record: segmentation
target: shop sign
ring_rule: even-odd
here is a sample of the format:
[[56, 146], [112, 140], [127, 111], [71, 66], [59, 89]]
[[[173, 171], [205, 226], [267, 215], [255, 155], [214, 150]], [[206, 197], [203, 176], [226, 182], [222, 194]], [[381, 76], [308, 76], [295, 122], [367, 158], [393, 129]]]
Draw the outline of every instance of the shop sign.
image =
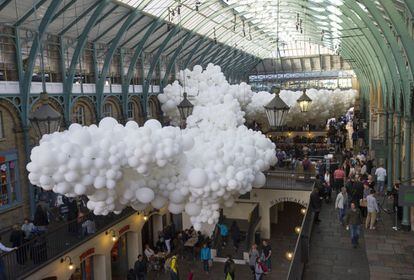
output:
[[281, 197], [270, 201], [270, 205], [272, 206], [282, 202], [294, 202], [300, 204], [305, 207], [307, 207], [308, 206], [308, 202], [302, 200], [294, 197]]
[[91, 248], [87, 250], [81, 254], [79, 258], [80, 258], [80, 262], [82, 262], [82, 261], [95, 253], [95, 248]]
[[119, 235], [121, 235], [130, 229], [130, 225], [129, 224], [123, 227], [119, 230]]

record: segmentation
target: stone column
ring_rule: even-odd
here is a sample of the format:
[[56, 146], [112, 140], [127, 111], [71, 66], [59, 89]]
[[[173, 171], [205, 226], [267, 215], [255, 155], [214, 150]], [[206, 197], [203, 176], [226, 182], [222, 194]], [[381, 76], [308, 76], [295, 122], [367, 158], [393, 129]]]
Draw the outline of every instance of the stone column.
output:
[[398, 179], [399, 181], [401, 178], [401, 114], [399, 113], [395, 113], [396, 120], [396, 124], [395, 139], [394, 138], [395, 144], [395, 151], [396, 149], [395, 156], [395, 161], [394, 159], [395, 165], [395, 169], [394, 178]]
[[[404, 136], [404, 145], [405, 157], [403, 171], [405, 184], [409, 184], [409, 182], [411, 179], [411, 158], [410, 160], [411, 152], [411, 116], [405, 116], [404, 123], [405, 127]], [[410, 230], [410, 211], [409, 207], [404, 207], [403, 210], [403, 217], [401, 225], [402, 225], [403, 230]]]
[[387, 114], [387, 121], [388, 119], [387, 126], [387, 132], [386, 130], [387, 136], [386, 140], [387, 142], [387, 158], [386, 162], [388, 179], [387, 184], [387, 190], [391, 192], [393, 185], [393, 167], [394, 163], [393, 158], [393, 153], [394, 145], [393, 141], [394, 125], [394, 113], [390, 110]]

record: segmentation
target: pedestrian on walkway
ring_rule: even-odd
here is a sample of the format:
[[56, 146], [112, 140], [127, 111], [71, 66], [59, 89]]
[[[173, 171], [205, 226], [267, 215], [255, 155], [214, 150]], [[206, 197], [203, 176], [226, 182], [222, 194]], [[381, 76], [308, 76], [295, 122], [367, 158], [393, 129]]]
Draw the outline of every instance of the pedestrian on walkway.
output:
[[234, 260], [233, 260], [231, 255], [228, 255], [225, 264], [224, 268], [225, 280], [235, 280], [235, 264]]
[[138, 255], [138, 258], [134, 265], [134, 273], [138, 280], [146, 280], [147, 278], [147, 264], [142, 255]]
[[176, 255], [173, 255], [171, 258], [169, 267], [170, 275], [171, 280], [179, 280], [178, 260], [178, 259]]
[[391, 195], [393, 199], [393, 208], [397, 213], [397, 218], [400, 222], [402, 220], [403, 212], [403, 208], [398, 204], [399, 198], [399, 192], [400, 182], [401, 181], [397, 180], [396, 181], [391, 192]]
[[14, 250], [18, 248], [16, 247], [13, 248], [4, 246], [1, 242], [1, 235], [0, 237], [0, 278], [1, 280], [6, 279], [7, 279], [5, 265], [4, 266], [4, 261], [2, 259], [1, 254], [5, 252], [9, 252]]
[[345, 172], [344, 172], [343, 168], [338, 166], [339, 167], [335, 170], [333, 175], [334, 179], [334, 188], [336, 192], [340, 192], [339, 191], [344, 185]]
[[255, 280], [262, 280], [264, 276], [268, 271], [268, 269], [264, 263], [262, 262], [260, 258], [258, 258], [256, 259], [255, 268]]
[[269, 271], [271, 271], [272, 265], [271, 261], [271, 257], [272, 253], [271, 246], [268, 242], [267, 240], [263, 240], [262, 243], [263, 246], [262, 251], [261, 257], [263, 262], [264, 262]]
[[22, 246], [24, 242], [25, 234], [24, 232], [18, 224], [15, 224], [11, 233], [9, 240], [12, 244], [12, 246], [16, 248], [18, 247], [17, 252], [16, 250], [17, 263], [22, 265], [26, 262], [27, 258], [26, 249], [27, 246]]
[[238, 226], [236, 221], [233, 221], [230, 231], [231, 231], [231, 236], [233, 243], [233, 245], [236, 251], [237, 251], [239, 247], [240, 237], [240, 230]]
[[335, 203], [335, 208], [338, 209], [338, 215], [339, 221], [343, 226], [344, 224], [344, 219], [346, 212], [348, 196], [345, 187], [342, 187], [341, 191], [337, 196]]
[[223, 223], [222, 223], [218, 224], [218, 225], [220, 232], [220, 234], [222, 242], [222, 247], [225, 247], [227, 243], [228, 235], [228, 227]]
[[321, 210], [322, 204], [322, 200], [320, 196], [319, 190], [316, 188], [314, 188], [310, 196], [310, 208], [314, 213], [314, 222], [317, 223], [321, 222], [321, 220], [319, 218], [319, 214]]
[[35, 212], [34, 219], [34, 224], [39, 232], [43, 233], [47, 231], [47, 227], [49, 223], [49, 222], [46, 211], [43, 208], [40, 204], [38, 204]]
[[380, 195], [382, 195], [384, 190], [385, 183], [385, 179], [387, 175], [387, 173], [385, 167], [384, 169], [382, 164], [380, 164], [378, 168], [377, 168], [375, 172], [378, 189], [379, 190], [377, 190]]
[[255, 278], [255, 267], [256, 261], [259, 257], [260, 259], [260, 255], [256, 244], [253, 244], [249, 252], [249, 266], [252, 271], [253, 277], [254, 280]]
[[373, 230], [375, 225], [377, 214], [379, 212], [378, 203], [375, 197], [375, 190], [373, 190], [371, 189], [370, 193], [367, 197], [367, 216], [365, 226], [365, 227], [367, 230], [369, 225], [369, 229]]
[[204, 243], [200, 253], [200, 257], [202, 262], [203, 262], [203, 268], [204, 272], [208, 275], [210, 271], [210, 266], [212, 265], [211, 250], [207, 245], [208, 244]]
[[351, 238], [351, 242], [354, 248], [357, 248], [358, 244], [361, 227], [362, 221], [361, 213], [359, 209], [356, 207], [356, 203], [352, 201], [351, 206], [351, 208], [348, 212], [345, 219], [345, 224], [346, 222], [347, 227], [350, 231]]

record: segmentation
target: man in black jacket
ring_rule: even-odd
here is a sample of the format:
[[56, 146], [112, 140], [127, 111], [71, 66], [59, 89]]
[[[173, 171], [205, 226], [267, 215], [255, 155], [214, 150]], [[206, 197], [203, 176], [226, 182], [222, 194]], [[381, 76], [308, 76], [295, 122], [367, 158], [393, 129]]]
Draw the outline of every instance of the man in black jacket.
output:
[[310, 208], [314, 213], [314, 221], [315, 223], [319, 223], [321, 220], [319, 219], [319, 215], [322, 205], [322, 200], [320, 196], [320, 191], [315, 187], [312, 192], [310, 196]]
[[142, 255], [138, 255], [138, 260], [135, 262], [134, 267], [134, 272], [138, 280], [146, 280], [147, 276], [147, 265]]

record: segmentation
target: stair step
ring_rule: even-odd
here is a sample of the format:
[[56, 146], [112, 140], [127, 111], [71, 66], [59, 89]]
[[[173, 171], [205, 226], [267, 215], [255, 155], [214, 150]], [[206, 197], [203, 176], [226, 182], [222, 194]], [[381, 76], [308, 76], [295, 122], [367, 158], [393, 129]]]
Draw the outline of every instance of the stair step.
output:
[[[213, 260], [214, 262], [218, 262], [225, 263], [227, 259], [228, 258], [218, 257], [214, 257]], [[242, 265], [246, 265], [246, 261], [242, 259], [233, 259], [233, 260], [235, 263], [236, 264]]]

